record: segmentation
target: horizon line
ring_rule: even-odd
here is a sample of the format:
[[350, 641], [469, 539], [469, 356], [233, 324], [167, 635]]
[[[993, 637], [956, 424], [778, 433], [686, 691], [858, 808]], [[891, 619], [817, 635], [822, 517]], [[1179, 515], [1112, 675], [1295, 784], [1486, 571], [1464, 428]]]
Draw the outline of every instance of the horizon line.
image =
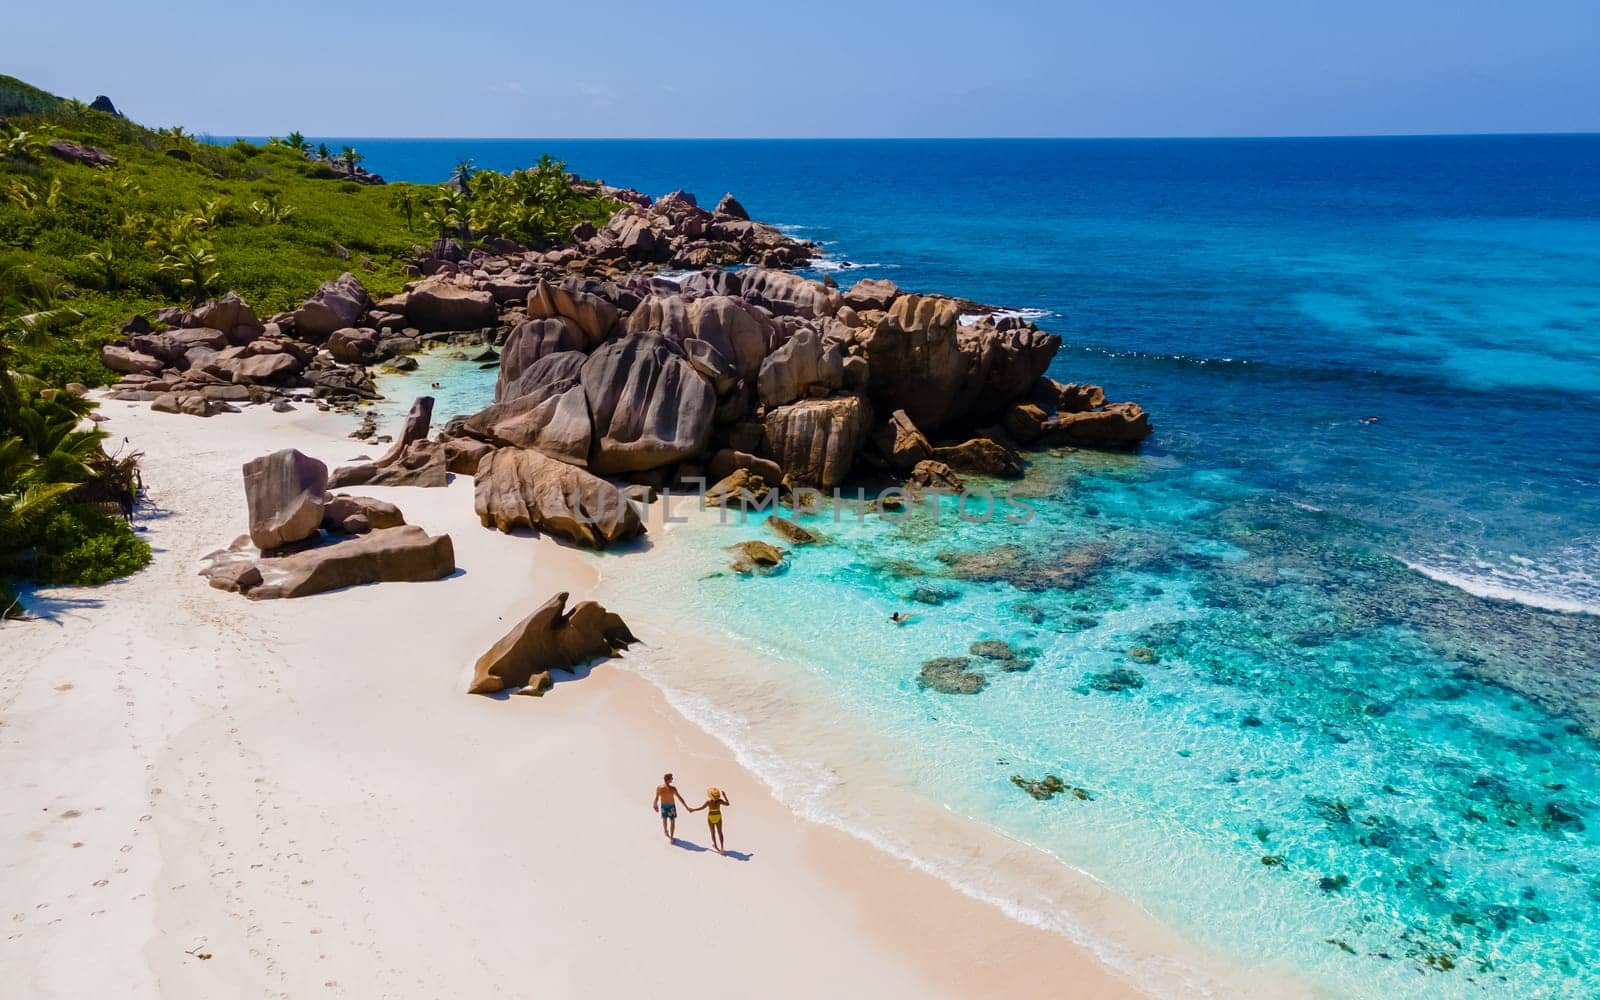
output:
[[[1025, 142], [1029, 141], [1074, 142], [1180, 142], [1368, 139], [1600, 137], [1600, 129], [1560, 131], [1403, 132], [1167, 136], [1161, 135], [1080, 136], [1028, 135], [962, 136], [609, 136], [496, 136], [306, 134], [307, 139], [334, 139], [369, 141], [576, 142]], [[203, 130], [198, 135], [214, 139], [229, 135], [244, 140], [273, 138], [271, 134], [232, 133]]]

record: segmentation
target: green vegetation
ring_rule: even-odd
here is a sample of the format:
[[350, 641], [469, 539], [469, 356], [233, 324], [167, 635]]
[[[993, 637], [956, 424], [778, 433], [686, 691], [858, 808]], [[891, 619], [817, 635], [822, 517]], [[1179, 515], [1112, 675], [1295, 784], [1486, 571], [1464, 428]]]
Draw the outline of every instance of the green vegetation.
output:
[[[147, 563], [149, 547], [106, 510], [131, 495], [136, 466], [108, 458], [100, 447], [101, 435], [82, 424], [93, 404], [59, 389], [69, 383], [104, 385], [112, 375], [99, 361], [100, 346], [118, 339], [117, 326], [131, 316], [236, 290], [262, 316], [297, 306], [324, 281], [352, 270], [376, 297], [399, 291], [417, 244], [448, 236], [469, 243], [498, 236], [529, 244], [561, 241], [579, 221], [605, 223], [617, 206], [591, 191], [572, 188], [562, 163], [544, 157], [533, 169], [505, 174], [476, 170], [464, 160], [447, 185], [365, 184], [348, 178], [365, 157], [352, 146], [335, 152], [296, 133], [263, 144], [203, 142], [178, 127], [151, 129], [0, 75], [0, 616], [14, 612], [7, 581], [96, 585]], [[49, 143], [59, 140], [96, 148], [117, 157], [113, 166], [92, 166], [52, 156]]]

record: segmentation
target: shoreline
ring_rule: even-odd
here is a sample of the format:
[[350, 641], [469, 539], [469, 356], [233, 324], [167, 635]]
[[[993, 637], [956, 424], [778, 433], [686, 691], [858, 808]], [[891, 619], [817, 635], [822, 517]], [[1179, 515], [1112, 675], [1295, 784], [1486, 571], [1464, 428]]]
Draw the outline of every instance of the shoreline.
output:
[[[471, 658], [510, 621], [556, 588], [585, 592], [598, 581], [592, 559], [549, 540], [501, 536], [476, 525], [465, 476], [446, 489], [372, 488], [430, 531], [451, 531], [464, 573], [433, 584], [382, 584], [285, 603], [247, 601], [203, 586], [196, 561], [244, 526], [236, 468], [271, 442], [336, 458], [362, 451], [335, 414], [274, 415], [263, 407], [205, 422], [108, 402], [106, 429], [144, 449], [154, 509], [145, 515], [157, 560], [144, 572], [91, 592], [41, 592], [37, 602], [51, 620], [4, 626], [7, 656], [0, 748], [8, 805], [0, 814], [8, 841], [22, 846], [0, 870], [17, 905], [2, 959], [42, 997], [98, 992], [170, 996], [321, 990], [364, 996], [377, 981], [402, 994], [498, 988], [535, 977], [558, 989], [615, 975], [618, 990], [639, 980], [621, 954], [653, 969], [682, 957], [724, 964], [726, 995], [742, 995], [801, 941], [822, 945], [828, 962], [787, 971], [778, 992], [866, 987], [887, 995], [972, 994], [1005, 985], [1008, 995], [1048, 995], [1050, 982], [1073, 981], [1083, 996], [1139, 996], [1133, 985], [1066, 938], [1026, 926], [844, 833], [799, 819], [698, 726], [685, 726], [655, 685], [605, 664], [542, 700], [475, 698], [463, 694]], [[730, 849], [752, 853], [749, 864], [661, 864], [644, 788], [665, 755], [692, 791], [704, 775], [738, 794], [729, 819]], [[557, 941], [541, 971], [476, 953], [507, 932], [511, 940]], [[70, 960], [92, 946], [103, 959], [92, 966]], [[679, 833], [703, 841], [691, 816]], [[93, 673], [115, 664], [115, 680]]]

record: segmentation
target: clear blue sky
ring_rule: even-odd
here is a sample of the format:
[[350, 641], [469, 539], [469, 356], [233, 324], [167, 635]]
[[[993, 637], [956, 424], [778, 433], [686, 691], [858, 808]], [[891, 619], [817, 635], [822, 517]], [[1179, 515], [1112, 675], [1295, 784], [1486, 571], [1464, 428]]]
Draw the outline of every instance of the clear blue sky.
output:
[[11, 3], [0, 21], [0, 70], [67, 96], [109, 95], [138, 121], [222, 135], [302, 133], [347, 136], [1184, 136], [1516, 131], [1600, 131], [1600, 0], [1324, 0], [1060, 0], [1052, 2], [866, 0], [799, 3], [587, 2], [377, 2], [373, 0], [49, 3]]

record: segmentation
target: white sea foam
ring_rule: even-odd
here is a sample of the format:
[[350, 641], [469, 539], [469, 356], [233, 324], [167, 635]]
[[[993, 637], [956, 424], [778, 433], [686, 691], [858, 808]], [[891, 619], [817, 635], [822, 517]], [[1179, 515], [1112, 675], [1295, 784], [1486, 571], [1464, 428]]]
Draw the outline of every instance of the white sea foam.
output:
[[887, 265], [869, 262], [859, 262], [843, 260], [835, 260], [825, 257], [820, 257], [813, 260], [807, 267], [812, 270], [824, 272], [835, 272], [885, 268]]
[[1030, 322], [1035, 322], [1059, 315], [1051, 310], [1032, 308], [1022, 309], [1006, 309], [998, 310], [992, 313], [974, 314], [961, 314], [958, 318], [960, 324], [964, 326], [970, 326], [987, 317], [992, 317], [997, 320], [1010, 317], [1017, 317]]
[[1600, 616], [1600, 601], [1587, 595], [1600, 592], [1600, 582], [1587, 574], [1543, 576], [1537, 572], [1538, 564], [1521, 556], [1516, 560], [1524, 567], [1516, 573], [1479, 561], [1476, 574], [1444, 568], [1397, 557], [1407, 567], [1431, 579], [1478, 597], [1515, 603], [1544, 610]]

